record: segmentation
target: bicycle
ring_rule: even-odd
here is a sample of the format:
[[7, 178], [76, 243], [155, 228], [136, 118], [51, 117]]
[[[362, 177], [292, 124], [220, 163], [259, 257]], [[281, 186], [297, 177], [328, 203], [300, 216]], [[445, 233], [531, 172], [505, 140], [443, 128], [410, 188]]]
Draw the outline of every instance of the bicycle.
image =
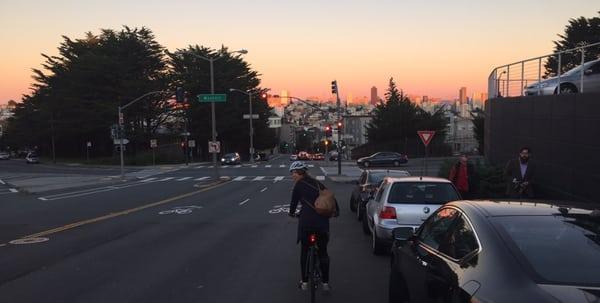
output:
[[315, 232], [310, 232], [308, 235], [308, 240], [309, 246], [307, 258], [306, 271], [306, 275], [308, 278], [308, 282], [310, 291], [311, 303], [316, 303], [316, 291], [321, 281], [321, 274], [320, 263], [318, 255], [318, 249], [317, 240], [318, 234]]

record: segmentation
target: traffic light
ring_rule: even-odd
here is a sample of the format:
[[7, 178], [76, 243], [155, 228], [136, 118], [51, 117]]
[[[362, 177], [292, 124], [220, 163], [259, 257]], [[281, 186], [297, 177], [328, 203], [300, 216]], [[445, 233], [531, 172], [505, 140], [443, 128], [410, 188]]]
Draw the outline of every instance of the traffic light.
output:
[[331, 88], [332, 94], [337, 94], [338, 92], [337, 81], [335, 80], [331, 82]]
[[181, 87], [177, 87], [176, 90], [176, 102], [179, 103], [185, 103], [185, 92], [183, 88]]
[[337, 124], [338, 130], [341, 130], [343, 126], [342, 122], [340, 121], [338, 121]]
[[332, 129], [330, 125], [326, 125], [325, 128], [325, 135], [327, 136], [331, 136], [332, 134]]

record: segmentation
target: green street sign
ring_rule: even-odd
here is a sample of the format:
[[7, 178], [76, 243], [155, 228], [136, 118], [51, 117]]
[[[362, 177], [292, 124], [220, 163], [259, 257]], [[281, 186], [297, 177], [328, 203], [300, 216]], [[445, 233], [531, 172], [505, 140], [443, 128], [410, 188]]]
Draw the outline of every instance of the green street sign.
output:
[[199, 94], [198, 96], [197, 94], [198, 101], [201, 103], [220, 102], [226, 102], [226, 94]]

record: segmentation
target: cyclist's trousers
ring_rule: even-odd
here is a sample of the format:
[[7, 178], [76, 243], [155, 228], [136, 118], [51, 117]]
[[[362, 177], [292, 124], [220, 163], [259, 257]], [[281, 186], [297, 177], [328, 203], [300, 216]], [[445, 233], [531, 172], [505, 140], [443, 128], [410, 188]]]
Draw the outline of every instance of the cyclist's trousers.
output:
[[[330, 262], [327, 250], [327, 246], [329, 238], [328, 232], [318, 232], [317, 236], [318, 256], [319, 258], [322, 276], [322, 283], [329, 283], [329, 266]], [[306, 265], [307, 263], [309, 246], [308, 241], [308, 233], [303, 235], [301, 239], [301, 265], [302, 281], [306, 282], [308, 279], [306, 269]]]

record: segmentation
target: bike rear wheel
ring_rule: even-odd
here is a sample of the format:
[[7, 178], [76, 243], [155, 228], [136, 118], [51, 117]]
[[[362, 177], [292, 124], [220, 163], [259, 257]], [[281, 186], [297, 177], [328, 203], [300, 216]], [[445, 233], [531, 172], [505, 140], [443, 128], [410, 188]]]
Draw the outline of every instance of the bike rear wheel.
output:
[[314, 248], [311, 248], [309, 252], [308, 259], [308, 274], [310, 293], [311, 303], [316, 303], [316, 293], [318, 286], [318, 269], [316, 252]]

